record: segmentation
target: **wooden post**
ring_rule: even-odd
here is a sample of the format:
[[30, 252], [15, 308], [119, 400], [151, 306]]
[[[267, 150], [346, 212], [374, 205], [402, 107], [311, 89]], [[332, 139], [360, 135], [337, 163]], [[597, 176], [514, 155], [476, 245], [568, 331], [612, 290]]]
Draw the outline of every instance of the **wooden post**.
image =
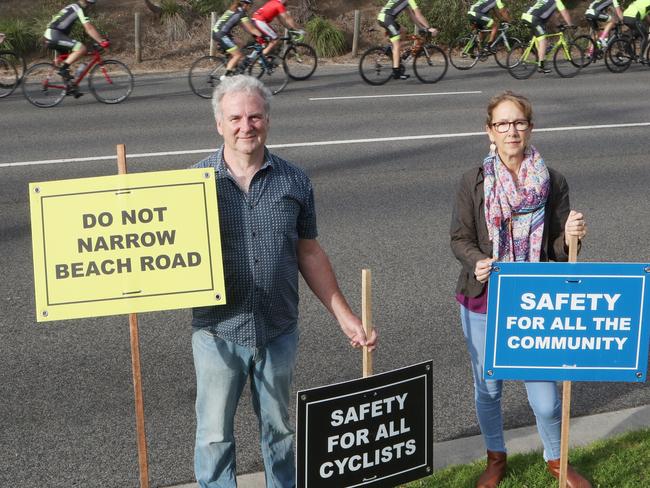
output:
[[215, 12], [211, 12], [210, 29], [210, 48], [209, 52], [210, 56], [215, 56], [216, 52], [216, 46], [214, 40], [212, 36], [212, 30], [214, 25], [217, 21], [217, 13]]
[[357, 56], [360, 33], [361, 16], [359, 10], [354, 10], [354, 26], [353, 31], [352, 52], [352, 56]]
[[[149, 488], [147, 449], [145, 432], [144, 411], [141, 375], [139, 339], [137, 313], [129, 313], [130, 337], [133, 381], [135, 402], [136, 424], [136, 429], [138, 453], [140, 478], [140, 488]], [[125, 144], [117, 144], [118, 166], [118, 174], [127, 174], [126, 155]]]
[[[570, 418], [571, 398], [571, 381], [563, 381], [562, 413], [561, 436], [560, 470], [559, 483], [559, 488], [567, 488], [567, 483], [568, 453], [569, 447]], [[577, 262], [578, 240], [577, 236], [571, 236], [569, 242], [569, 262]]]
[[135, 59], [136, 63], [142, 63], [141, 46], [141, 17], [139, 12], [134, 13], [135, 33]]
[[[368, 269], [362, 269], [362, 321], [366, 337], [370, 337], [373, 329], [372, 320], [371, 278], [371, 271]], [[363, 348], [363, 378], [373, 375], [373, 370], [372, 353], [365, 345]]]

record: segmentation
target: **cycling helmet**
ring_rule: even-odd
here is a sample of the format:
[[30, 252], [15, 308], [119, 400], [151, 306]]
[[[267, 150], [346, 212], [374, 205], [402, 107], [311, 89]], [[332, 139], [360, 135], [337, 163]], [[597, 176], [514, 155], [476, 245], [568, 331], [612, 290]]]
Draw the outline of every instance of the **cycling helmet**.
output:
[[96, 2], [96, 0], [86, 0], [87, 3], [92, 5], [93, 4], [97, 3]]
[[240, 0], [240, 3], [247, 4], [252, 4], [253, 2], [253, 0]]

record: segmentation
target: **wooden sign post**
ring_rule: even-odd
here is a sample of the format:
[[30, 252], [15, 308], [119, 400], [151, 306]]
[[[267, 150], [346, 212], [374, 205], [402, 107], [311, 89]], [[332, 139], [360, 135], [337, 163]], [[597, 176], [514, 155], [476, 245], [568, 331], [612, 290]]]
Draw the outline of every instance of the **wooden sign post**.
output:
[[[372, 321], [371, 275], [371, 271], [368, 269], [362, 269], [362, 321], [366, 337], [367, 339], [371, 336], [373, 328]], [[368, 350], [368, 346], [363, 346], [363, 377], [365, 378], [373, 374], [372, 352]]]
[[[562, 413], [561, 436], [560, 470], [559, 483], [559, 488], [567, 488], [567, 483], [568, 455], [569, 445], [570, 419], [571, 397], [571, 381], [563, 381]], [[569, 243], [569, 262], [577, 262], [578, 239], [577, 236], [571, 236]]]
[[[135, 403], [137, 443], [138, 451], [140, 482], [140, 488], [149, 488], [148, 463], [144, 416], [144, 410], [141, 375], [138, 323], [136, 312], [129, 315], [131, 353], [133, 380]], [[118, 174], [127, 174], [127, 169], [125, 144], [117, 144]]]

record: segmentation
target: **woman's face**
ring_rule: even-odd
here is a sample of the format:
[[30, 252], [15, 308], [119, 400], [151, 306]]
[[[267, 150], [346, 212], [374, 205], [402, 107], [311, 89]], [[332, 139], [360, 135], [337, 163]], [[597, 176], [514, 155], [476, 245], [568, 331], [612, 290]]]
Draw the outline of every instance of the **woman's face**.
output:
[[[529, 122], [527, 130], [517, 130], [516, 121], [521, 126], [528, 122], [521, 108], [513, 102], [508, 100], [504, 100], [495, 107], [492, 114], [491, 124], [486, 127], [490, 139], [497, 147], [497, 151], [502, 161], [523, 161], [524, 155], [524, 151], [528, 144], [533, 126]], [[507, 131], [502, 133], [498, 132], [494, 124], [506, 122], [511, 124], [503, 126], [507, 127]]]

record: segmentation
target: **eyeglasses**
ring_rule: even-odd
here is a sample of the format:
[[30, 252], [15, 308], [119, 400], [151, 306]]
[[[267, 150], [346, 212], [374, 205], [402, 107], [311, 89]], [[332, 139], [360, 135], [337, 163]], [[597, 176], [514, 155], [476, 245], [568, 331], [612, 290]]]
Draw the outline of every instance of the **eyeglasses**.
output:
[[494, 129], [499, 133], [505, 133], [509, 131], [511, 126], [514, 126], [515, 130], [520, 131], [524, 131], [528, 130], [530, 126], [530, 122], [527, 120], [514, 120], [516, 121], [506, 122], [507, 121], [493, 123], [491, 124]]

